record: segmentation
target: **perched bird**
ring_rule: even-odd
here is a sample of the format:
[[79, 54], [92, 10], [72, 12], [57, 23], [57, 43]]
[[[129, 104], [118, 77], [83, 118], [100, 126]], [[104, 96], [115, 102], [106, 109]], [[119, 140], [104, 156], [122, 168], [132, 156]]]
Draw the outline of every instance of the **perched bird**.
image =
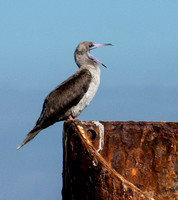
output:
[[31, 140], [43, 129], [48, 127], [56, 122], [69, 119], [72, 119], [78, 116], [86, 106], [90, 103], [94, 96], [98, 88], [100, 81], [100, 70], [97, 64], [98, 62], [105, 67], [107, 67], [92, 55], [90, 54], [90, 50], [103, 46], [112, 45], [110, 44], [98, 44], [91, 42], [86, 41], [79, 44], [76, 49], [74, 55], [75, 61], [79, 68], [76, 73], [63, 82], [52, 91], [46, 98], [44, 102], [41, 114], [39, 118], [36, 123], [35, 127], [27, 134], [27, 136], [20, 146], [16, 149], [20, 149], [23, 145], [27, 143]]

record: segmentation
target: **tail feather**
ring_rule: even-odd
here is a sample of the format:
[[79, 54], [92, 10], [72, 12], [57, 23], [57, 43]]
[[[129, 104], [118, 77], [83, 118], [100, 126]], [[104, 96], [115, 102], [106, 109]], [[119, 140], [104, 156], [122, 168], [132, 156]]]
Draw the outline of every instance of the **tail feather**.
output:
[[35, 128], [31, 130], [33, 131], [30, 131], [27, 135], [27, 136], [23, 142], [22, 141], [21, 145], [18, 146], [17, 149], [18, 150], [24, 145], [34, 138], [42, 129], [39, 127], [35, 127]]

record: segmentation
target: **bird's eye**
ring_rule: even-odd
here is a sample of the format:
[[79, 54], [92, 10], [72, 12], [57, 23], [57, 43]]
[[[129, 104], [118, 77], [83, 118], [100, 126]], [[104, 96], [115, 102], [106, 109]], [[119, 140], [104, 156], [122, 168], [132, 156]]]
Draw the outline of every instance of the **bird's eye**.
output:
[[93, 44], [89, 44], [89, 48], [91, 48], [95, 46]]

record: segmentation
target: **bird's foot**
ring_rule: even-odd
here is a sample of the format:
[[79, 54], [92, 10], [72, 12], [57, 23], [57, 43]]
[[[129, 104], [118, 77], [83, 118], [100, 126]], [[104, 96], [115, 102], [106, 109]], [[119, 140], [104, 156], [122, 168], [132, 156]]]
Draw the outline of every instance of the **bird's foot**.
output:
[[74, 120], [74, 119], [70, 114], [68, 118], [70, 120]]

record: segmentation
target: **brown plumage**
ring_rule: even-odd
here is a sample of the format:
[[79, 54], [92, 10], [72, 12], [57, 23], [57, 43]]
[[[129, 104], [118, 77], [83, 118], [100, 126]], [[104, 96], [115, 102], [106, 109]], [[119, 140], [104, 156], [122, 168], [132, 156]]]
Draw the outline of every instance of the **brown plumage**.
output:
[[[36, 123], [35, 127], [27, 134], [27, 136], [20, 146], [16, 149], [19, 149], [25, 144], [31, 140], [43, 129], [48, 127], [56, 122], [68, 119], [70, 117], [76, 118], [81, 112], [90, 102], [93, 98], [96, 92], [99, 85], [100, 71], [98, 67], [96, 61], [104, 65], [104, 64], [99, 61], [93, 56], [89, 52], [90, 50], [100, 46], [105, 46], [102, 44], [97, 44], [90, 42], [83, 42], [78, 45], [75, 52], [75, 61], [79, 68], [76, 73], [58, 86], [47, 96], [44, 102], [41, 114], [39, 118]], [[104, 45], [110, 45], [109, 43]]]

